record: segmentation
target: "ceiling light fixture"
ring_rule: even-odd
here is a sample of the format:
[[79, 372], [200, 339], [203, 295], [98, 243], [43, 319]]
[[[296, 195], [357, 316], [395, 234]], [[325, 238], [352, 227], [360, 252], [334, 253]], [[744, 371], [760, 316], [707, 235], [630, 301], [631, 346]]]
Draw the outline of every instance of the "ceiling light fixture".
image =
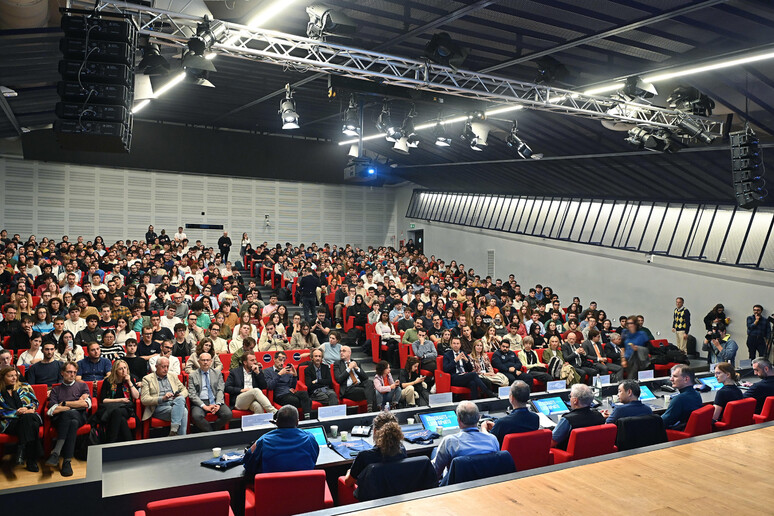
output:
[[675, 153], [680, 150], [681, 145], [671, 138], [671, 133], [664, 129], [657, 129], [638, 127], [628, 130], [628, 137], [624, 140], [640, 149], [650, 150], [654, 152]]
[[286, 97], [280, 102], [279, 114], [283, 122], [282, 129], [286, 130], [291, 129], [297, 129], [300, 127], [299, 122], [300, 118], [296, 110], [296, 106], [289, 82], [285, 87], [286, 91]]
[[412, 104], [409, 112], [404, 119], [401, 129], [402, 136], [406, 138], [408, 147], [411, 148], [416, 148], [419, 144], [419, 139], [416, 132], [413, 119], [416, 115], [415, 106]]
[[342, 134], [349, 136], [358, 136], [361, 131], [357, 102], [353, 93], [350, 97], [349, 104], [344, 116], [344, 121], [342, 129]]
[[459, 68], [463, 63], [467, 56], [469, 51], [461, 46], [454, 42], [449, 34], [445, 32], [441, 32], [434, 35], [426, 45], [424, 51], [424, 56], [431, 61], [440, 65], [449, 67], [455, 70]]
[[543, 157], [543, 153], [534, 153], [530, 147], [518, 136], [518, 124], [516, 120], [514, 120], [509, 134], [506, 138], [506, 143], [510, 148], [515, 148], [521, 158], [538, 160]]
[[[160, 88], [154, 92], [154, 98], [158, 98], [166, 93], [176, 86], [186, 78], [186, 72], [181, 72], [174, 77], [168, 81]], [[146, 107], [150, 103], [150, 99], [146, 99], [136, 105], [132, 110], [132, 114], [135, 114]]]
[[305, 9], [310, 19], [307, 26], [307, 37], [311, 39], [320, 40], [324, 40], [330, 36], [335, 36], [344, 37], [349, 36], [357, 32], [357, 24], [353, 19], [343, 13], [332, 8], [324, 4], [312, 4]]
[[4, 98], [13, 98], [18, 96], [17, 92], [11, 88], [4, 86], [0, 86], [0, 92]]
[[392, 122], [390, 111], [386, 100], [382, 106], [382, 110], [375, 125], [380, 134], [384, 134], [387, 141], [394, 142], [401, 137], [398, 130]]
[[556, 82], [564, 82], [569, 75], [569, 70], [560, 62], [551, 56], [547, 55], [539, 58], [534, 61], [537, 66], [538, 74], [534, 82], [538, 84], [552, 84]]
[[435, 139], [435, 145], [442, 147], [449, 147], [452, 142], [452, 138], [448, 136], [444, 127], [441, 122], [439, 116], [439, 120], [435, 125], [433, 134]]
[[151, 43], [148, 36], [141, 36], [141, 52], [143, 57], [138, 66], [139, 69], [146, 75], [152, 76], [159, 75], [166, 75], [170, 70], [170, 64], [166, 58], [160, 54], [160, 46], [155, 43]]
[[407, 137], [403, 136], [394, 143], [393, 149], [398, 152], [405, 154], [409, 154], [409, 143]]
[[676, 88], [667, 99], [667, 103], [670, 108], [689, 113], [698, 116], [710, 116], [715, 106], [715, 102], [707, 96], [694, 87], [681, 85]]

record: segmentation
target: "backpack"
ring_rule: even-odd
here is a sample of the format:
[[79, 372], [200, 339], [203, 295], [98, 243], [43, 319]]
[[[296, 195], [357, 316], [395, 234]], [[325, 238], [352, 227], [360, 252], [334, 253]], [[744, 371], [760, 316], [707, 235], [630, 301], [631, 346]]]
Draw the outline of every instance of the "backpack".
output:
[[282, 301], [286, 302], [291, 300], [291, 292], [288, 288], [280, 287], [278, 290], [277, 294], [278, 298], [278, 301]]

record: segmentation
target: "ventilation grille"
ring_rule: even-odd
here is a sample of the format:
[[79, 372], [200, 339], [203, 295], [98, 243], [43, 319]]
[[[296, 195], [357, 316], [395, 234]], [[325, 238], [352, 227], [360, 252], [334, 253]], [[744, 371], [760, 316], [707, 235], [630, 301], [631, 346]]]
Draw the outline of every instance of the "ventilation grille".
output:
[[490, 248], [487, 252], [487, 275], [494, 278], [495, 274], [495, 250]]

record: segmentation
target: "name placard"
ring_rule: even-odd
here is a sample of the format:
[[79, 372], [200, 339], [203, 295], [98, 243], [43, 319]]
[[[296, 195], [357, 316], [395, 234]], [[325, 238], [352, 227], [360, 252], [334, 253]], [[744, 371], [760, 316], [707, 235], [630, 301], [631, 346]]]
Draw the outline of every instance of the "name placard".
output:
[[430, 394], [429, 397], [429, 406], [435, 406], [444, 405], [453, 403], [452, 392], [444, 393]]
[[337, 405], [329, 406], [323, 406], [318, 409], [318, 420], [320, 420], [346, 417], [346, 405], [342, 404]]

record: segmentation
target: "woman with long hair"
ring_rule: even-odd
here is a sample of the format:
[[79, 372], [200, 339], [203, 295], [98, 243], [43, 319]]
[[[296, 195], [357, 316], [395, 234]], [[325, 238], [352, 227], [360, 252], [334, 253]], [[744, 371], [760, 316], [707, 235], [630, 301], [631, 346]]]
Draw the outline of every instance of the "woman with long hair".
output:
[[[545, 332], [543, 338], [544, 343], [553, 336], [557, 336], [561, 338], [561, 334], [558, 329], [555, 321], [551, 320], [546, 323], [545, 328]], [[532, 327], [537, 327], [537, 325], [533, 325]], [[539, 326], [538, 329], [539, 332]]]
[[502, 339], [497, 335], [496, 328], [492, 325], [487, 328], [484, 336], [480, 339], [483, 345], [484, 352], [493, 352], [499, 349], [500, 343]]
[[131, 330], [131, 324], [126, 316], [120, 316], [116, 322], [115, 337], [117, 345], [124, 346], [127, 339], [132, 338], [136, 338], [136, 334]]
[[44, 335], [54, 330], [51, 316], [46, 306], [41, 304], [36, 308], [33, 323], [33, 330], [39, 332]]
[[534, 343], [534, 349], [540, 349], [546, 347], [546, 340], [540, 332], [540, 326], [537, 324], [531, 324], [529, 331], [529, 335], [532, 339]]
[[37, 462], [43, 451], [39, 437], [39, 430], [42, 425], [42, 420], [37, 411], [40, 403], [30, 385], [19, 381], [19, 374], [14, 367], [5, 367], [0, 370], [0, 433], [17, 436], [19, 443], [14, 461], [15, 465], [25, 464], [28, 471], [35, 472], [40, 471]]
[[217, 353], [215, 352], [213, 340], [206, 336], [197, 343], [194, 353], [189, 356], [185, 366], [185, 373], [190, 376], [194, 371], [199, 369], [198, 357], [203, 353], [211, 354], [212, 360], [211, 368], [219, 373], [223, 370], [223, 365]]
[[483, 317], [480, 313], [476, 313], [472, 320], [470, 324], [471, 330], [471, 334], [474, 339], [480, 339], [484, 337], [487, 330], [487, 326], [485, 326], [483, 321]]
[[[345, 486], [351, 486], [355, 485], [364, 469], [371, 464], [399, 461], [408, 457], [402, 444], [403, 434], [396, 418], [391, 412], [384, 411], [379, 413], [373, 420], [373, 439], [375, 446], [369, 450], [361, 451], [356, 457], [344, 479]], [[357, 488], [354, 495], [357, 497]]]
[[484, 344], [480, 339], [473, 342], [473, 348], [470, 355], [470, 358], [473, 365], [473, 370], [479, 377], [487, 388], [491, 391], [498, 391], [492, 386], [505, 386], [509, 385], [508, 377], [501, 373], [495, 373], [488, 356], [487, 352], [484, 351]]
[[[396, 361], [396, 357], [399, 357], [399, 336], [395, 334], [394, 328], [389, 319], [389, 312], [385, 311], [381, 312], [379, 321], [376, 323], [374, 331], [380, 336], [380, 344], [388, 347], [385, 357], [390, 364], [398, 364], [399, 360]], [[373, 359], [380, 359], [380, 356], [377, 356]]]
[[57, 342], [54, 356], [54, 360], [62, 362], [76, 362], [76, 363], [84, 358], [83, 347], [74, 345], [74, 334], [69, 330], [64, 330], [58, 342]]
[[241, 326], [250, 326], [250, 331], [248, 335], [257, 341], [259, 337], [257, 327], [250, 323], [251, 317], [249, 312], [245, 311], [239, 317], [239, 322], [235, 326], [233, 330], [232, 334], [230, 338], [234, 339], [240, 334], [240, 330]]
[[418, 358], [414, 356], [408, 356], [405, 367], [401, 369], [399, 378], [402, 389], [401, 394], [401, 399], [405, 401], [408, 407], [415, 407], [418, 405], [425, 406], [429, 406], [429, 393], [425, 378], [419, 371], [420, 362]]
[[128, 425], [129, 418], [135, 418], [135, 425], [137, 424], [136, 417], [135, 400], [139, 399], [139, 390], [132, 380], [127, 362], [122, 359], [118, 359], [113, 363], [113, 367], [103, 382], [99, 395], [99, 406], [94, 418], [104, 431], [102, 439], [102, 443], [110, 443], [130, 441], [133, 437]]

